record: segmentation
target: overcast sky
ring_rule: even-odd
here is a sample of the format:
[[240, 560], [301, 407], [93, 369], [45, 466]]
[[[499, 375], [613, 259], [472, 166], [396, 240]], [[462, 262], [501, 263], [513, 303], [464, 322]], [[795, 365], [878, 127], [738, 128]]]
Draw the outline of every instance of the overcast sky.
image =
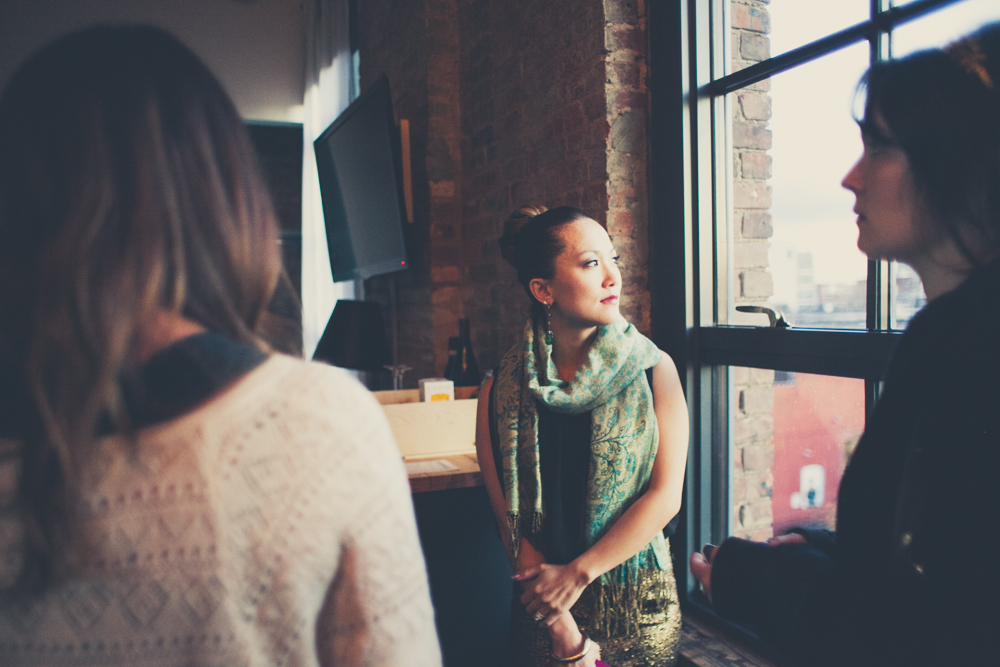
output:
[[[772, 206], [775, 229], [772, 245], [778, 247], [793, 244], [799, 252], [813, 251], [816, 283], [847, 283], [866, 278], [866, 260], [856, 248], [857, 232], [852, 211], [854, 196], [838, 185], [861, 153], [861, 143], [851, 111], [857, 82], [868, 66], [868, 43], [860, 43], [821, 59], [771, 77], [773, 149]], [[768, 7], [772, 19], [771, 54], [776, 55], [868, 18], [870, 0], [772, 0]], [[946, 44], [989, 21], [1000, 20], [1000, 3], [996, 0], [964, 0], [955, 5], [909, 23], [894, 32], [892, 50], [897, 58], [918, 49]]]

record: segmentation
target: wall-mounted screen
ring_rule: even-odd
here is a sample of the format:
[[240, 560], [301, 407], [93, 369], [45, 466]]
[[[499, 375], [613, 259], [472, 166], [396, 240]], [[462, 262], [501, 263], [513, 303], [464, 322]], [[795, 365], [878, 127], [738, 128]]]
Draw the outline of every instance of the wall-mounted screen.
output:
[[360, 279], [408, 268], [403, 233], [405, 217], [400, 150], [397, 131], [394, 123], [388, 79], [383, 75], [341, 114], [314, 142], [323, 206], [328, 247], [334, 281]]

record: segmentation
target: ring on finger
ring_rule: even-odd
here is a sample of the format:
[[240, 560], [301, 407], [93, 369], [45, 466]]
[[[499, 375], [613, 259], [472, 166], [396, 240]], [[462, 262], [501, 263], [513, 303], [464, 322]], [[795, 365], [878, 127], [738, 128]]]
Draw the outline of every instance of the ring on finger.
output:
[[540, 622], [545, 619], [545, 617], [542, 613], [538, 612], [536, 612], [533, 617], [534, 622]]

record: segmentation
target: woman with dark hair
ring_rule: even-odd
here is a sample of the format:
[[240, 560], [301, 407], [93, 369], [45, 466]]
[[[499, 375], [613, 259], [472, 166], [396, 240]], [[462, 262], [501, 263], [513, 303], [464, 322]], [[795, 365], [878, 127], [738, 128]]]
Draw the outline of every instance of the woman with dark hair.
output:
[[32, 56], [12, 77], [0, 101], [0, 665], [165, 665], [441, 665], [408, 488], [392, 437], [376, 402], [340, 370], [273, 354], [261, 334], [265, 312], [281, 272], [275, 218], [242, 122], [222, 87], [193, 53], [164, 31], [142, 26], [101, 26], [65, 36]]
[[500, 244], [504, 257], [513, 264], [532, 305], [521, 341], [504, 356], [494, 378], [482, 385], [476, 437], [478, 457], [502, 539], [522, 594], [514, 603], [511, 621], [512, 663], [525, 667], [550, 664], [594, 665], [601, 654], [614, 667], [673, 665], [681, 622], [677, 594], [664, 528], [679, 512], [688, 440], [688, 413], [677, 372], [670, 358], [620, 316], [621, 276], [614, 247], [604, 228], [576, 208], [549, 209], [523, 209], [512, 216]]
[[860, 249], [873, 259], [892, 259], [910, 264], [922, 279], [929, 304], [912, 319], [894, 354], [879, 402], [843, 476], [839, 492], [836, 533], [799, 530], [761, 545], [730, 537], [706, 558], [694, 553], [689, 564], [721, 615], [756, 627], [760, 636], [786, 652], [799, 665], [996, 665], [995, 632], [1000, 626], [1000, 574], [994, 560], [1000, 551], [1000, 527], [994, 509], [995, 474], [1000, 467], [1000, 343], [1000, 77], [1000, 24], [993, 24], [949, 46], [874, 65], [861, 83], [868, 97], [860, 124], [865, 153], [842, 182], [855, 196]]

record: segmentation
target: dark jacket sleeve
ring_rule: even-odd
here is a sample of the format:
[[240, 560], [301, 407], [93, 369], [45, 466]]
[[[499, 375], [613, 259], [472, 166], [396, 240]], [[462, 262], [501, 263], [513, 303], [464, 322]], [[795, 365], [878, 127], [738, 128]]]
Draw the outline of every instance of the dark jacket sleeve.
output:
[[[754, 629], [762, 639], [787, 655], [793, 665], [991, 665], [997, 660], [993, 637], [1000, 626], [1000, 572], [995, 563], [1000, 550], [1000, 531], [995, 508], [996, 473], [1000, 468], [1000, 421], [979, 400], [961, 391], [954, 399], [967, 407], [962, 411], [954, 404], [922, 423], [915, 449], [928, 453], [919, 484], [926, 493], [913, 501], [918, 509], [909, 539], [895, 538], [910, 547], [896, 549], [888, 559], [880, 559], [872, 545], [870, 567], [851, 568], [833, 540], [825, 543], [823, 534], [812, 534], [810, 543], [773, 546], [729, 538], [716, 550], [712, 573], [713, 602], [718, 614]], [[853, 562], [865, 562], [867, 544], [853, 545]]]

